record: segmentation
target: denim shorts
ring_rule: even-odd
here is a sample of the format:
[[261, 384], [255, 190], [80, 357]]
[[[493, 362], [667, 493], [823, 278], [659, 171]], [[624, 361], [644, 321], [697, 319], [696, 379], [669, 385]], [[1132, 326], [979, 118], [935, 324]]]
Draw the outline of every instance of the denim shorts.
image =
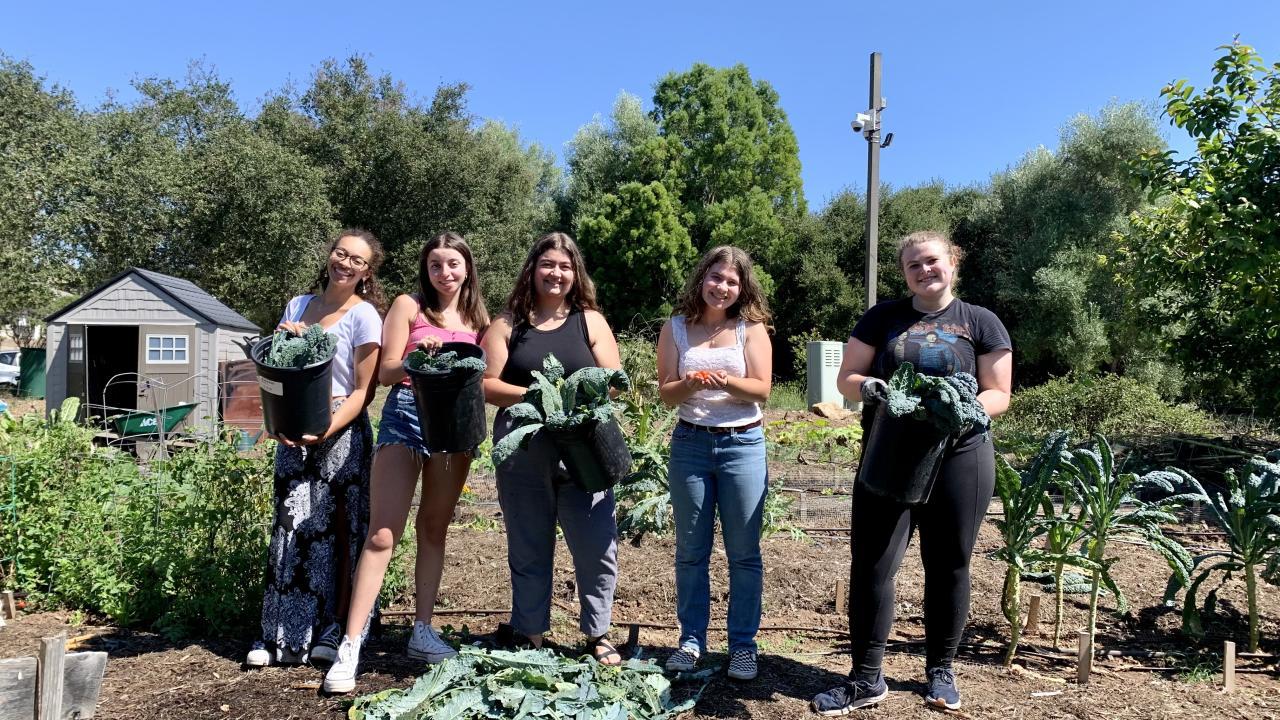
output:
[[383, 406], [377, 439], [377, 448], [387, 445], [402, 445], [425, 457], [430, 455], [421, 433], [415, 396], [411, 388], [402, 384], [397, 384], [389, 393]]

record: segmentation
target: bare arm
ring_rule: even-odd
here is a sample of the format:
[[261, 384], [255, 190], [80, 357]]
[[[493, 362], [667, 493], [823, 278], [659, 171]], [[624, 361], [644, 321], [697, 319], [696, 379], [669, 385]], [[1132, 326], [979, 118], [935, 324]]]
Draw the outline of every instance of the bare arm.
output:
[[981, 355], [977, 357], [979, 392], [978, 399], [990, 417], [996, 417], [1008, 410], [1011, 394], [1012, 362], [1012, 351], [1008, 349], [1001, 349]]
[[486, 401], [500, 408], [505, 408], [520, 402], [527, 389], [501, 380], [500, 377], [508, 358], [507, 344], [511, 336], [512, 326], [509, 316], [502, 314], [486, 330], [481, 340], [481, 347], [485, 350], [487, 364], [483, 381], [483, 388]]
[[329, 429], [321, 439], [334, 436], [359, 416], [373, 398], [380, 346], [376, 343], [366, 343], [355, 348], [355, 385], [352, 392], [333, 415]]
[[745, 335], [744, 354], [746, 366], [746, 376], [740, 377], [723, 376], [723, 389], [736, 399], [762, 404], [766, 403], [771, 391], [772, 361], [772, 351], [771, 342], [764, 324], [756, 322], [747, 325]]
[[399, 383], [406, 375], [402, 363], [403, 350], [408, 342], [411, 324], [418, 311], [418, 302], [410, 295], [401, 295], [396, 298], [388, 312], [383, 324], [382, 352], [377, 371], [378, 383], [389, 386]]
[[867, 377], [875, 356], [875, 348], [855, 338], [851, 338], [846, 342], [841, 366], [838, 372], [837, 387], [840, 393], [852, 402], [858, 402], [862, 401], [861, 392], [861, 385]]
[[589, 340], [593, 356], [598, 367], [613, 369], [620, 369], [622, 365], [618, 346], [614, 335], [605, 318], [599, 312], [587, 310], [585, 316]]

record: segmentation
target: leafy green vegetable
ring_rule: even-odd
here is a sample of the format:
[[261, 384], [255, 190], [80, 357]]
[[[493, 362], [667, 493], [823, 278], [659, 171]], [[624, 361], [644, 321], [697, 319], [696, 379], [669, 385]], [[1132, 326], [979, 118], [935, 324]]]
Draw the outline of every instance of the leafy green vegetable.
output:
[[421, 350], [416, 350], [408, 355], [405, 361], [406, 366], [418, 371], [436, 374], [444, 374], [459, 370], [475, 372], [482, 372], [487, 368], [483, 359], [475, 357], [469, 357], [459, 358], [457, 352], [452, 351], [435, 354], [429, 354]]
[[887, 405], [889, 414], [895, 417], [911, 417], [917, 420], [930, 421], [941, 430], [949, 434], [962, 432], [974, 426], [985, 429], [990, 426], [990, 420], [981, 404], [977, 401], [978, 383], [972, 375], [963, 372], [944, 377], [929, 376], [916, 373], [911, 362], [903, 362], [887, 383]]
[[336, 340], [317, 323], [310, 325], [302, 335], [297, 336], [285, 331], [277, 331], [273, 337], [270, 351], [262, 361], [266, 365], [279, 368], [295, 368], [300, 369], [330, 359], [336, 351]]
[[590, 657], [575, 659], [556, 654], [550, 649], [512, 651], [490, 650], [463, 645], [458, 655], [432, 667], [407, 690], [393, 689], [357, 698], [348, 713], [350, 720], [421, 720], [440, 718], [455, 720], [512, 717], [533, 717], [555, 719], [625, 720], [630, 717], [648, 720], [671, 720], [693, 707], [715, 670], [687, 676], [702, 683], [692, 696], [677, 704], [670, 697], [671, 683], [652, 662], [629, 659], [617, 667], [604, 666]]
[[624, 370], [591, 367], [583, 368], [565, 378], [563, 365], [551, 353], [544, 360], [542, 372], [533, 371], [535, 382], [525, 393], [522, 402], [507, 409], [508, 416], [516, 423], [514, 430], [493, 446], [492, 457], [496, 466], [508, 461], [517, 449], [527, 447], [530, 438], [544, 427], [553, 430], [569, 430], [614, 421], [615, 409], [610, 396], [610, 389], [626, 391], [632, 386]]

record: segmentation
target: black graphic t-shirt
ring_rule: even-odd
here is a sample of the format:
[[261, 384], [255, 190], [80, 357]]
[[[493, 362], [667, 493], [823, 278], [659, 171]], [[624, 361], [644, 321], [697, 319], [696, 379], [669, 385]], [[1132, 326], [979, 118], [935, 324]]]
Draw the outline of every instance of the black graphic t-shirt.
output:
[[[865, 313], [855, 326], [851, 336], [875, 348], [876, 352], [870, 375], [887, 381], [902, 362], [911, 362], [918, 373], [945, 377], [963, 371], [977, 377], [977, 357], [990, 352], [1012, 348], [1008, 332], [997, 316], [988, 309], [956, 299], [940, 311], [926, 313], [915, 309], [909, 297], [877, 304]], [[970, 433], [963, 437], [960, 446], [966, 447], [982, 433]]]

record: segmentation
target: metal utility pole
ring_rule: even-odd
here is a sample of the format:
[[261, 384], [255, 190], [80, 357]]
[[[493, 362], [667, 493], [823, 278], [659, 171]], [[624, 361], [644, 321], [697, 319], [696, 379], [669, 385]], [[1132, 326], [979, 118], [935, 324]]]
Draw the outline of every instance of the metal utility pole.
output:
[[873, 52], [870, 56], [870, 84], [868, 110], [864, 113], [858, 113], [851, 126], [857, 132], [861, 131], [868, 143], [867, 197], [866, 246], [866, 263], [864, 275], [866, 291], [866, 308], [870, 309], [877, 301], [879, 181], [879, 168], [880, 150], [892, 141], [892, 132], [886, 136], [882, 146], [881, 139], [881, 113], [888, 105], [882, 95], [881, 80], [881, 53]]

